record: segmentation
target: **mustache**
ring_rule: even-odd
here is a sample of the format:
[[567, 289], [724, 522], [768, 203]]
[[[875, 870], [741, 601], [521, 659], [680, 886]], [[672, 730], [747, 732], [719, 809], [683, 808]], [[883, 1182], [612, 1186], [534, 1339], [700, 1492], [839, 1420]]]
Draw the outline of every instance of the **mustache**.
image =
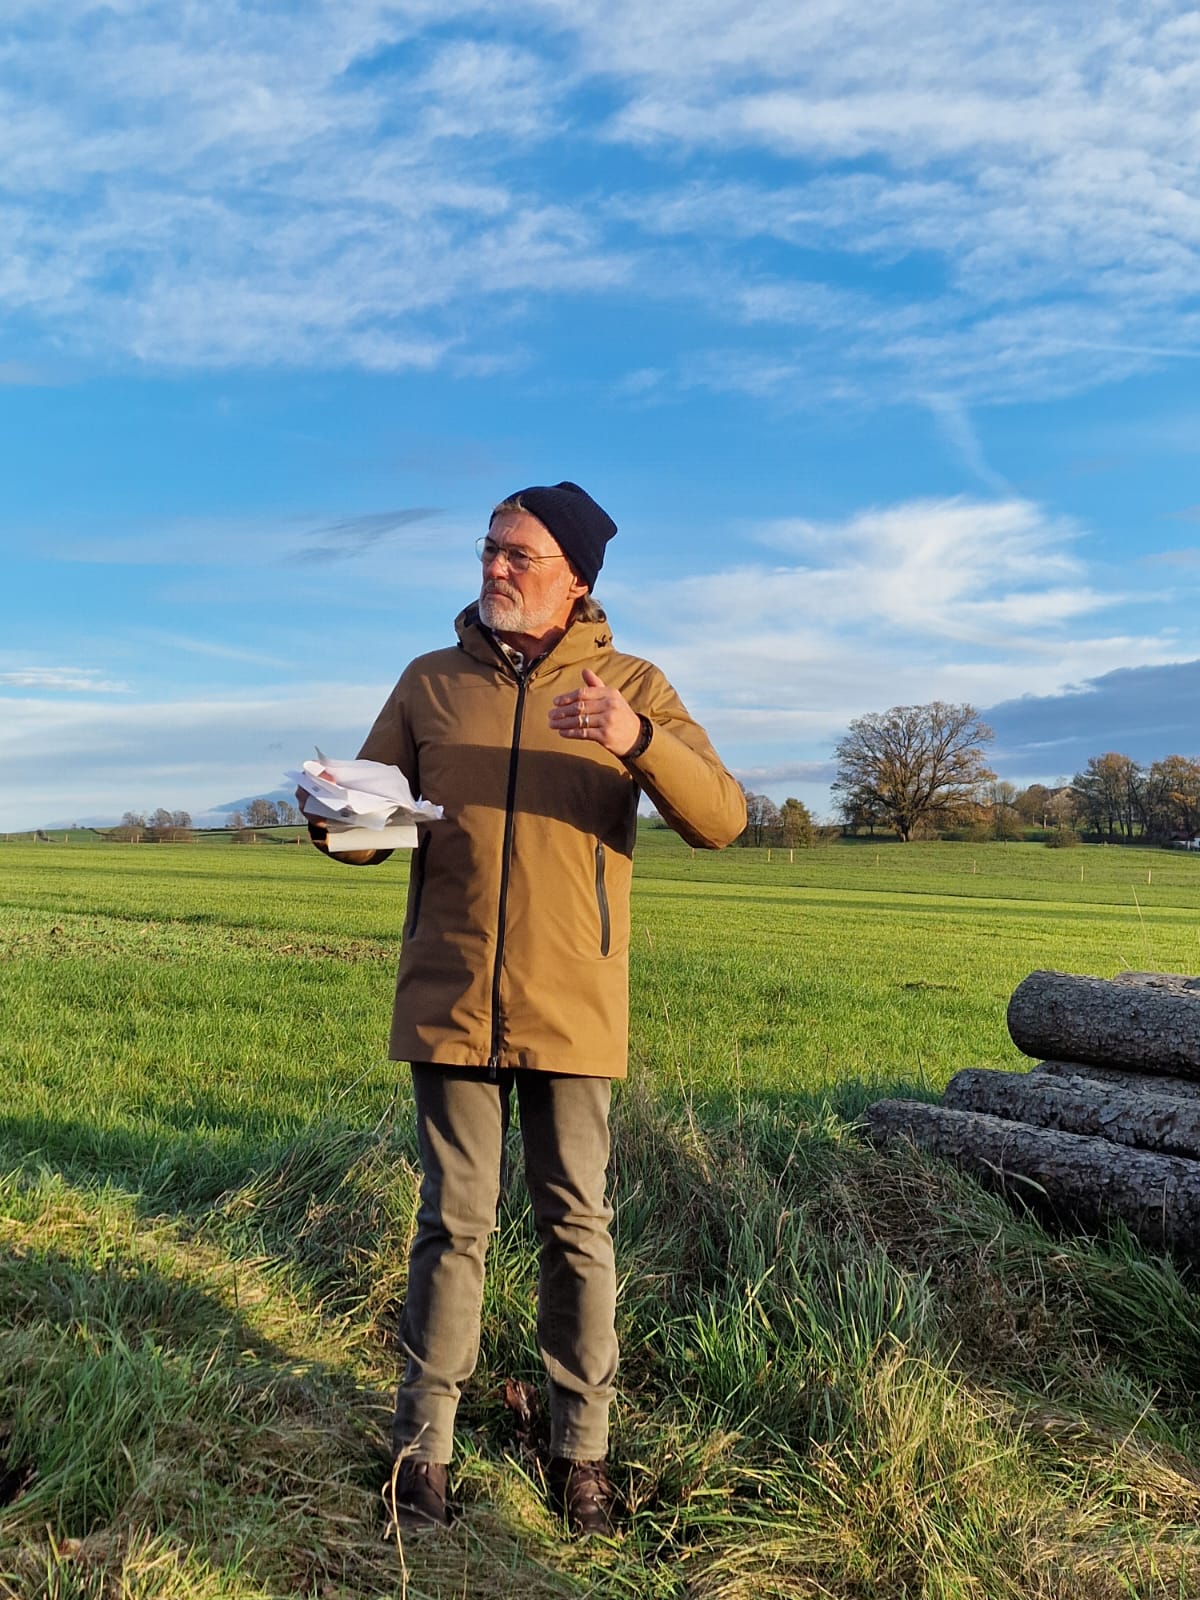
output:
[[519, 600], [520, 596], [518, 591], [501, 581], [495, 580], [489, 580], [483, 584], [481, 593], [485, 597], [495, 595], [514, 600]]

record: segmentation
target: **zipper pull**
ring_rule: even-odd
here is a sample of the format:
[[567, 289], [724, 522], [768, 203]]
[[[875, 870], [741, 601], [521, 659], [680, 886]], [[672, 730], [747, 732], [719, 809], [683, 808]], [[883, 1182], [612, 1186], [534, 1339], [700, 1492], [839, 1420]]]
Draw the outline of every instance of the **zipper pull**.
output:
[[487, 1064], [488, 1078], [490, 1082], [496, 1082], [498, 1077], [499, 1064], [497, 1055], [494, 1051]]

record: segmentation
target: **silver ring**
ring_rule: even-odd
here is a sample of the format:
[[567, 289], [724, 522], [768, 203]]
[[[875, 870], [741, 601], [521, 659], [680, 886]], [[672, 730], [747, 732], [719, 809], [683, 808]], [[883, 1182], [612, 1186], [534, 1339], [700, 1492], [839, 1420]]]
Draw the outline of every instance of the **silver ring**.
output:
[[581, 728], [586, 731], [589, 726], [588, 715], [585, 710], [581, 715]]

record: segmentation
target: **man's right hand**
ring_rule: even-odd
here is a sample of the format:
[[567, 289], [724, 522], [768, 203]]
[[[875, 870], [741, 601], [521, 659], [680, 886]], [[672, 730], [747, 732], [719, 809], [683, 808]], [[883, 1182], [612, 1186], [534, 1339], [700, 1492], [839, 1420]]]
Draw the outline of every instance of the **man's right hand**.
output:
[[295, 792], [296, 803], [301, 815], [307, 826], [311, 843], [323, 853], [329, 854], [327, 843], [328, 831], [326, 823], [323, 819], [308, 818], [304, 810], [304, 803], [308, 797], [306, 791], [298, 788]]
[[[391, 850], [368, 850], [361, 851], [343, 852], [336, 853], [336, 858], [340, 863], [353, 866], [379, 864], [390, 856]], [[305, 817], [310, 839], [314, 847], [327, 856], [333, 855], [328, 846], [328, 828], [325, 819]], [[297, 804], [302, 800], [303, 791], [297, 790]]]

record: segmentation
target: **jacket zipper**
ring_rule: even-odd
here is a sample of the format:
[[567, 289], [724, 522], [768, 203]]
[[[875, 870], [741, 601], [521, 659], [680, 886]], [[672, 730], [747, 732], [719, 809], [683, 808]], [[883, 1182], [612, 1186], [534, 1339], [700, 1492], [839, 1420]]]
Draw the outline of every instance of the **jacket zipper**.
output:
[[595, 853], [595, 888], [600, 920], [600, 953], [602, 957], [608, 957], [610, 945], [610, 917], [605, 878], [605, 851], [602, 842], [597, 842]]
[[516, 784], [520, 737], [528, 677], [517, 674], [517, 697], [514, 716], [506, 799], [497, 923], [497, 938], [492, 983], [492, 1014], [491, 1053], [487, 1064], [489, 1079], [495, 1081], [498, 1074], [501, 1043], [501, 1020], [500, 1003], [501, 977], [506, 929], [507, 903], [514, 825]]

